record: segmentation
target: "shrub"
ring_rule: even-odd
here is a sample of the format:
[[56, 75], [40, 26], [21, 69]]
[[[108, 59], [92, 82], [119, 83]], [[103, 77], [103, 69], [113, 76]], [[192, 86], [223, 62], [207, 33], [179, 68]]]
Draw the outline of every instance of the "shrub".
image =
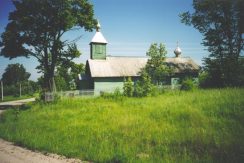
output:
[[151, 79], [149, 75], [144, 71], [142, 71], [141, 74], [141, 79], [138, 81], [137, 81], [135, 85], [134, 96], [139, 97], [141, 97], [150, 96], [152, 92], [153, 86], [152, 82], [151, 84]]
[[116, 97], [120, 97], [124, 95], [122, 94], [119, 88], [116, 88], [113, 93], [113, 95]]
[[41, 101], [39, 102], [44, 101], [45, 101], [45, 90], [42, 89], [39, 93], [39, 97], [35, 99], [37, 100], [35, 101]]
[[185, 90], [189, 91], [194, 89], [198, 87], [197, 86], [195, 82], [192, 80], [194, 79], [188, 78], [184, 80], [183, 80], [181, 84], [181, 90]]
[[124, 96], [132, 97], [133, 96], [134, 88], [133, 81], [132, 83], [131, 77], [128, 77], [127, 81], [126, 79], [124, 80], [123, 91]]
[[210, 80], [209, 74], [206, 72], [201, 72], [199, 75], [199, 85], [202, 89], [203, 88], [213, 87]]
[[56, 103], [60, 101], [61, 100], [61, 96], [57, 93], [55, 93], [53, 94], [54, 98], [53, 102]]
[[153, 96], [157, 96], [164, 93], [165, 90], [162, 88], [156, 87], [158, 86], [153, 86], [152, 89], [151, 95]]
[[[56, 103], [60, 101], [61, 99], [61, 95], [60, 95], [56, 92], [49, 92], [43, 89], [43, 91], [42, 89], [39, 93], [39, 97], [36, 98], [36, 102], [37, 101], [41, 103]], [[47, 96], [47, 100], [46, 98]]]
[[144, 93], [143, 88], [141, 82], [142, 81], [137, 81], [135, 85], [135, 87], [134, 91], [133, 96], [137, 97], [141, 97], [145, 96]]

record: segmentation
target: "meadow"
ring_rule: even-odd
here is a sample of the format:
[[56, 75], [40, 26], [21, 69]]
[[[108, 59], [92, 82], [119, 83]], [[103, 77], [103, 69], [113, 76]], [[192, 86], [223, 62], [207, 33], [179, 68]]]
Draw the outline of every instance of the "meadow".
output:
[[226, 88], [228, 89], [200, 90], [195, 90], [190, 92], [180, 91], [170, 91], [156, 97], [134, 98], [119, 97], [115, 98], [67, 98], [53, 104], [45, 104], [41, 103], [33, 104], [24, 107], [18, 111], [12, 109], [5, 112], [0, 118], [0, 137], [14, 142], [19, 145], [24, 146], [30, 149], [60, 154], [65, 156], [78, 158], [85, 161], [100, 162], [244, 162], [244, 89]]

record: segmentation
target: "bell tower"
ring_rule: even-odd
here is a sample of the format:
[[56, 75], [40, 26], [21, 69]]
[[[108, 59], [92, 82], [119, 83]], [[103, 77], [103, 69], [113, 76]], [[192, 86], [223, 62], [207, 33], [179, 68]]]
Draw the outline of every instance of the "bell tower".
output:
[[100, 33], [101, 26], [98, 21], [96, 28], [96, 32], [90, 43], [90, 58], [93, 59], [106, 59], [106, 46], [108, 42], [106, 40], [101, 32]]

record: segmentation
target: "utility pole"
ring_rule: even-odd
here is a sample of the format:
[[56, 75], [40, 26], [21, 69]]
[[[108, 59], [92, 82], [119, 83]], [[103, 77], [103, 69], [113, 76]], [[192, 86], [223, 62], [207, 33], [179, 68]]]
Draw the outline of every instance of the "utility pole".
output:
[[3, 102], [3, 83], [1, 79], [1, 98]]
[[20, 98], [21, 96], [21, 82], [20, 84]]

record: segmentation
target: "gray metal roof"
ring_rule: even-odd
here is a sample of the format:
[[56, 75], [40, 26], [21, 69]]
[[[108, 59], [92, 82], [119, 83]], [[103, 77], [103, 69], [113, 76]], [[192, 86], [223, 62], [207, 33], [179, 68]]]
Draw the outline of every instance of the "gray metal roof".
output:
[[[115, 77], [134, 76], [139, 76], [139, 74], [138, 74], [142, 68], [144, 68], [147, 62], [148, 58], [144, 57], [107, 57], [106, 60], [94, 60], [90, 59], [87, 61], [91, 73], [91, 77]], [[169, 64], [170, 66], [174, 66], [175, 70], [175, 73], [179, 73], [183, 71], [197, 71], [199, 70], [199, 66], [190, 58], [182, 58], [178, 57], [176, 58], [166, 58], [165, 62]]]
[[147, 61], [147, 58], [131, 57], [106, 57], [106, 60], [95, 60], [89, 59], [88, 62], [91, 74], [91, 77], [114, 77], [133, 76], [139, 76], [138, 74], [142, 68], [146, 65]]
[[200, 66], [195, 63], [191, 58], [187, 57], [174, 57], [172, 58], [166, 58], [166, 61], [164, 62], [168, 63], [168, 65], [174, 68], [174, 73], [192, 72], [197, 72], [200, 68]]

